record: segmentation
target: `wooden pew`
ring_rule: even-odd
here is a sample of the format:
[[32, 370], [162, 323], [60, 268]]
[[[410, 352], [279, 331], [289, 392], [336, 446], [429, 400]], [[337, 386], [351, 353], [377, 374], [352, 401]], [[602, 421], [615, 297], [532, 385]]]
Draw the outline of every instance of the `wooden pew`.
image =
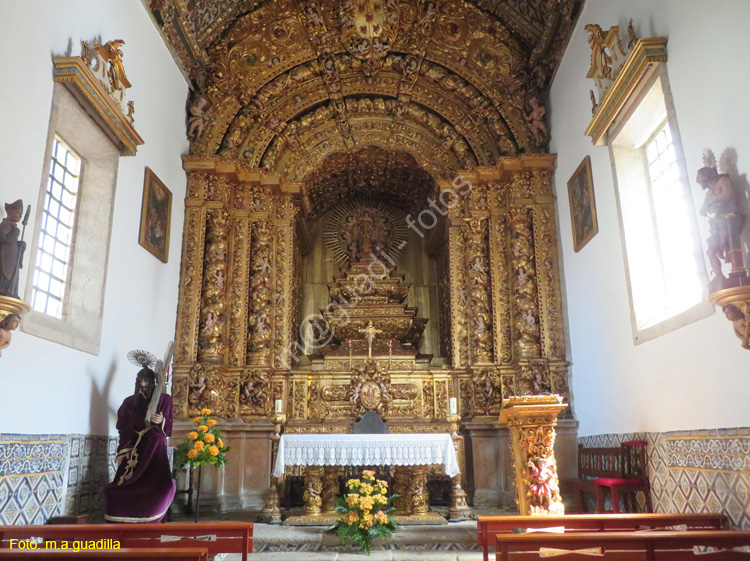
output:
[[43, 559], [54, 560], [81, 559], [91, 561], [108, 561], [114, 559], [141, 561], [208, 561], [208, 551], [204, 548], [134, 548], [99, 550], [81, 550], [77, 552], [72, 550], [37, 549], [33, 550], [22, 550], [13, 548], [13, 550], [6, 549], [0, 550], [0, 561], [24, 561], [28, 559]]
[[673, 526], [683, 525], [690, 529], [721, 529], [727, 521], [724, 515], [711, 513], [701, 514], [635, 513], [618, 515], [608, 514], [603, 515], [597, 514], [535, 517], [529, 516], [478, 516], [477, 521], [478, 543], [483, 550], [483, 561], [489, 560], [489, 547], [495, 546], [495, 536], [513, 533], [514, 529], [564, 527], [566, 532], [587, 531], [629, 531], [641, 529], [667, 528]]
[[522, 561], [558, 555], [565, 561], [590, 561], [594, 553], [599, 553], [596, 558], [621, 561], [665, 561], [708, 560], [725, 561], [740, 559], [750, 560], [750, 553], [731, 551], [716, 551], [695, 555], [693, 547], [698, 546], [725, 549], [750, 546], [750, 531], [700, 530], [682, 531], [589, 532], [574, 532], [563, 534], [497, 534], [496, 561]]
[[221, 553], [242, 553], [242, 561], [247, 561], [247, 555], [253, 551], [253, 524], [249, 522], [225, 522], [219, 523], [117, 524], [91, 524], [16, 526], [0, 526], [0, 549], [9, 549], [9, 539], [41, 538], [47, 541], [103, 540], [108, 538], [119, 541], [120, 548], [205, 548], [210, 555]]

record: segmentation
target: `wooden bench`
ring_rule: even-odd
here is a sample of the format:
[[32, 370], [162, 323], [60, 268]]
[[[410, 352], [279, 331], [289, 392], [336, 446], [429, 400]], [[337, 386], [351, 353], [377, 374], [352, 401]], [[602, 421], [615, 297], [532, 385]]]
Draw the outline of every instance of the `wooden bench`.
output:
[[19, 526], [0, 526], [0, 549], [9, 549], [9, 539], [41, 538], [47, 541], [81, 541], [109, 539], [117, 540], [121, 548], [205, 548], [211, 556], [220, 553], [242, 553], [242, 561], [247, 561], [247, 555], [253, 551], [253, 524], [249, 522], [228, 522], [222, 523], [117, 524], [90, 524]]
[[489, 560], [489, 547], [494, 547], [496, 536], [511, 534], [520, 530], [558, 527], [563, 526], [565, 532], [588, 531], [606, 532], [613, 531], [631, 531], [641, 529], [661, 529], [676, 526], [685, 526], [689, 529], [720, 529], [726, 525], [726, 517], [721, 514], [692, 514], [637, 513], [616, 515], [610, 514], [601, 515], [595, 514], [541, 517], [523, 516], [478, 516], [477, 521], [478, 543], [483, 550], [483, 561]]
[[606, 559], [624, 561], [660, 561], [707, 560], [726, 561], [738, 559], [750, 560], [750, 553], [731, 551], [715, 551], [696, 555], [693, 548], [697, 546], [725, 549], [750, 546], [750, 531], [698, 530], [680, 531], [590, 532], [574, 532], [563, 534], [503, 534], [496, 537], [496, 561], [522, 561], [560, 555], [566, 561], [589, 561], [595, 555]]
[[0, 561], [24, 561], [28, 559], [82, 559], [93, 561], [120, 559], [130, 559], [138, 561], [208, 561], [208, 551], [204, 548], [134, 548], [99, 550], [81, 550], [77, 552], [73, 550], [38, 549], [34, 550], [20, 550], [15, 548], [11, 550], [5, 549], [0, 550]]
[[636, 511], [635, 492], [640, 491], [644, 492], [647, 512], [653, 512], [647, 470], [646, 441], [630, 441], [624, 443], [619, 447], [585, 447], [579, 443], [578, 452], [578, 478], [561, 480], [561, 486], [572, 490], [578, 512], [586, 512], [584, 492], [592, 492], [595, 496], [598, 513], [605, 513], [604, 499], [605, 490], [610, 489], [612, 500], [613, 512], [620, 513], [619, 497], [622, 492], [626, 510]]

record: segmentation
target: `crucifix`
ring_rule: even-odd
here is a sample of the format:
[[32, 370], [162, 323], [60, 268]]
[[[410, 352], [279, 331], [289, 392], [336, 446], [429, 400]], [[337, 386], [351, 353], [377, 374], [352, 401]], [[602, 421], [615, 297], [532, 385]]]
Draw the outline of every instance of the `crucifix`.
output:
[[384, 332], [374, 326], [372, 321], [370, 320], [366, 328], [359, 329], [360, 332], [365, 334], [367, 338], [368, 342], [368, 358], [372, 358], [372, 345], [374, 338], [376, 334], [381, 334]]

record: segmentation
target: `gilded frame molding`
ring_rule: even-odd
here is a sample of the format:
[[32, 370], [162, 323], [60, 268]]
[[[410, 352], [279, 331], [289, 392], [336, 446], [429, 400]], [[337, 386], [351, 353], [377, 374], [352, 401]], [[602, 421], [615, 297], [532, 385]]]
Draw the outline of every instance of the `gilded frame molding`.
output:
[[[144, 184], [139, 232], [139, 244], [164, 263], [168, 262], [171, 222], [172, 194], [169, 190], [150, 168], [145, 167]], [[162, 225], [164, 241], [162, 249], [149, 238], [153, 237], [148, 234], [154, 226]], [[159, 212], [158, 206], [162, 206], [161, 200], [154, 204], [154, 198], [159, 199], [166, 199], [166, 216], [158, 216]], [[157, 215], [156, 222], [149, 225], [149, 212], [153, 209]], [[161, 191], [162, 197], [155, 193], [156, 189]]]
[[[567, 183], [574, 251], [579, 252], [598, 232], [598, 223], [591, 167], [590, 156], [587, 155], [572, 175]], [[591, 217], [591, 228], [586, 232], [584, 210], [580, 213], [576, 212], [579, 204], [578, 197], [574, 196], [574, 189], [581, 193], [580, 201], [589, 201]]]

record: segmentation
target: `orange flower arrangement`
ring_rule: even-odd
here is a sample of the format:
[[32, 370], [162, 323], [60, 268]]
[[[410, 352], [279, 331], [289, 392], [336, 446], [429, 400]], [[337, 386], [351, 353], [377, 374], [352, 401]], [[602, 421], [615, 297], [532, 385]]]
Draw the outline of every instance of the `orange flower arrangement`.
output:
[[225, 446], [221, 438], [221, 431], [216, 427], [217, 421], [208, 417], [211, 413], [211, 409], [201, 409], [201, 416], [193, 419], [193, 423], [198, 426], [192, 430], [177, 448], [176, 465], [180, 467], [187, 464], [192, 468], [207, 465], [213, 465], [217, 468], [225, 465], [227, 461], [225, 453], [229, 451], [229, 447]]

